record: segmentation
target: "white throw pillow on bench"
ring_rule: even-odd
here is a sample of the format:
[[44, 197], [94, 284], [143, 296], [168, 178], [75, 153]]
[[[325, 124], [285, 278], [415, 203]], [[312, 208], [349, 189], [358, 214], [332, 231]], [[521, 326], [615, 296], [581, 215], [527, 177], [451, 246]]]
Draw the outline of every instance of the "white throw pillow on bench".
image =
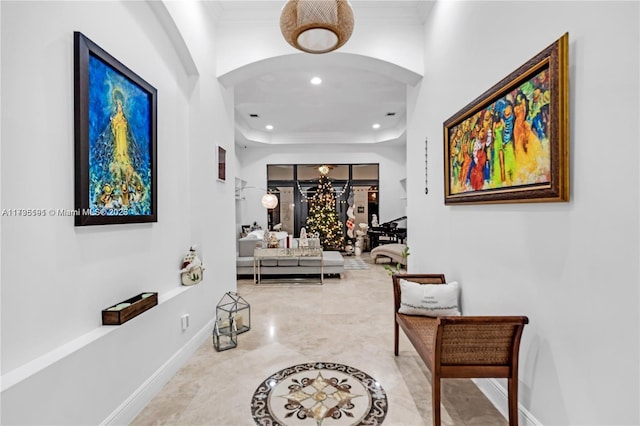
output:
[[422, 284], [400, 279], [401, 297], [400, 306], [398, 312], [403, 314], [427, 316], [434, 317], [447, 315], [452, 316], [457, 316], [461, 315], [459, 304], [459, 284], [455, 282], [444, 284]]

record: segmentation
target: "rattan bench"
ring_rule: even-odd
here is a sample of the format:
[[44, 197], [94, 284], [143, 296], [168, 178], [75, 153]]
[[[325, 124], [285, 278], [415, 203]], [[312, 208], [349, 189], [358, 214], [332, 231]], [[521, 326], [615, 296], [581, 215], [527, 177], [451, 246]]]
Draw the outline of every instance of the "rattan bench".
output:
[[399, 327], [404, 332], [431, 373], [433, 425], [440, 426], [441, 422], [440, 400], [441, 396], [441, 378], [508, 378], [508, 396], [509, 426], [518, 426], [518, 357], [520, 341], [524, 325], [528, 323], [528, 318], [524, 316], [449, 316], [433, 317], [399, 314], [401, 294], [400, 278], [426, 285], [447, 283], [444, 274], [395, 274], [393, 278], [395, 308], [394, 335], [394, 352], [397, 357], [399, 353]]

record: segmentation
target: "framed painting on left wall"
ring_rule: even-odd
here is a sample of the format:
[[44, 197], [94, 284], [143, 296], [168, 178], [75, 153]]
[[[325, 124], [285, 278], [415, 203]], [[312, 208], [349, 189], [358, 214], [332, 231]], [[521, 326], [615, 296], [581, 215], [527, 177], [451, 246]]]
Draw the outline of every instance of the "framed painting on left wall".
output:
[[75, 226], [157, 222], [157, 90], [143, 79], [81, 33], [74, 32], [75, 168]]
[[222, 182], [226, 181], [226, 151], [222, 146], [217, 146], [217, 151], [216, 155], [217, 159], [217, 179]]

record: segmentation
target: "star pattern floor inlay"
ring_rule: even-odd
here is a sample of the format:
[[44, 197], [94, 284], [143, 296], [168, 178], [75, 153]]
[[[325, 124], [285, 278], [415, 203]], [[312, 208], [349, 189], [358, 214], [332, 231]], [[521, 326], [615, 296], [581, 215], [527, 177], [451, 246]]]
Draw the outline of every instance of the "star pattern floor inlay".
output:
[[387, 396], [381, 385], [372, 377], [356, 368], [341, 364], [324, 362], [316, 362], [297, 365], [283, 369], [265, 379], [256, 390], [251, 401], [251, 411], [256, 424], [263, 425], [302, 426], [306, 425], [327, 426], [353, 426], [362, 424], [373, 425], [382, 424], [388, 409]]

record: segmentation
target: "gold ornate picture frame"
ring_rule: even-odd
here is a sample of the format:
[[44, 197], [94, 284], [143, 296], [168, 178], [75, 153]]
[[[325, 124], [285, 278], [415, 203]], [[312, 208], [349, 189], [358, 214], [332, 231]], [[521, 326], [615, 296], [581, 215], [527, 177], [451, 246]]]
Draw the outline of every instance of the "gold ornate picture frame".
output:
[[569, 141], [568, 32], [564, 35], [450, 118], [444, 122], [444, 204], [504, 203], [535, 202], [569, 202]]

